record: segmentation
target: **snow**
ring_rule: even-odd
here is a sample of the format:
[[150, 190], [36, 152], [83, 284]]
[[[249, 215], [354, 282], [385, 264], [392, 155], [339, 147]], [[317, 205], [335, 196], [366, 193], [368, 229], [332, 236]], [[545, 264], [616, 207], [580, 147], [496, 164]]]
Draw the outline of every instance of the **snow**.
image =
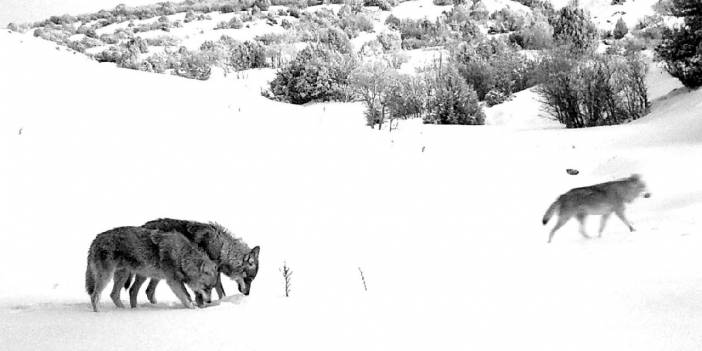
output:
[[[266, 100], [259, 93], [274, 72], [257, 69], [204, 82], [121, 69], [98, 63], [37, 38], [0, 32], [0, 97], [0, 224], [4, 239], [0, 249], [0, 348], [11, 350], [193, 350], [284, 350], [424, 350], [699, 350], [702, 345], [702, 267], [699, 254], [702, 244], [698, 215], [702, 209], [702, 168], [695, 166], [702, 157], [702, 92], [682, 89], [658, 67], [648, 73], [653, 105], [650, 115], [626, 125], [567, 131], [541, 115], [533, 91], [520, 92], [512, 101], [487, 109], [488, 126], [433, 126], [405, 120], [392, 133], [366, 128], [360, 104], [331, 103], [296, 106]], [[101, 313], [92, 313], [83, 280], [87, 249], [96, 234], [117, 226], [136, 225], [164, 216], [222, 223], [251, 245], [261, 245], [261, 266], [249, 297], [236, 295], [234, 282], [224, 281], [229, 297], [218, 305], [198, 310], [184, 310], [164, 284], [157, 291], [158, 305], [149, 305], [141, 295], [139, 309], [117, 310], [104, 292]], [[540, 224], [543, 212], [558, 195], [571, 188], [622, 177], [641, 172], [654, 196], [634, 202], [626, 212], [638, 230], [632, 233], [612, 218], [602, 239], [585, 240], [578, 234], [575, 221], [565, 225], [547, 245], [548, 228]], [[291, 298], [284, 298], [280, 268], [285, 261], [293, 269]], [[358, 267], [364, 271], [369, 291], [363, 290]], [[567, 175], [565, 168], [578, 168], [579, 176]], [[596, 231], [597, 219], [590, 219], [589, 233]]]
[[438, 6], [434, 5], [432, 0], [417, 0], [415, 1], [407, 1], [399, 4], [391, 9], [390, 13], [396, 17], [402, 19], [414, 19], [414, 20], [426, 18], [432, 21], [442, 15], [444, 11], [450, 11], [453, 5]]
[[[640, 19], [647, 15], [653, 15], [654, 12], [652, 6], [658, 2], [658, 0], [626, 0], [622, 5], [612, 5], [612, 0], [579, 0], [579, 7], [587, 9], [598, 28], [612, 30], [620, 16], [630, 29], [634, 27]], [[551, 0], [555, 7], [559, 8], [567, 5], [571, 2], [568, 0]]]

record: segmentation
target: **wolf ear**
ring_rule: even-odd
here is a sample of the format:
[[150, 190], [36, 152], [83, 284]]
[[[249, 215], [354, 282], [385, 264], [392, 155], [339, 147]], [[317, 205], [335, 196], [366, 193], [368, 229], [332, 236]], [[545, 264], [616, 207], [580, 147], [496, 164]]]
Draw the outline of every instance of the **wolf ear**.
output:
[[257, 260], [259, 255], [260, 249], [260, 248], [261, 247], [257, 246], [250, 251], [249, 255], [255, 259]]

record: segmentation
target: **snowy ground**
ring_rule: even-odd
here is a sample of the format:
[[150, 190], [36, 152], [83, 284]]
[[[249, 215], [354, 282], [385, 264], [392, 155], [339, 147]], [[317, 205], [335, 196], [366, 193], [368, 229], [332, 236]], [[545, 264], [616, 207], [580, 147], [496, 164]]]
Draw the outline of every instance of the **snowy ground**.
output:
[[[531, 91], [520, 93], [513, 101], [488, 110], [488, 127], [431, 126], [408, 120], [391, 133], [364, 128], [360, 104], [323, 104], [296, 106], [267, 101], [259, 93], [271, 70], [250, 71], [241, 79], [215, 77], [207, 83], [122, 69], [98, 63], [34, 38], [0, 32], [0, 54], [0, 224], [3, 240], [0, 251], [0, 349], [15, 350], [225, 350], [427, 350], [699, 350], [702, 346], [702, 234], [697, 216], [702, 208], [702, 143], [702, 91], [686, 91], [655, 67], [649, 75], [654, 108], [649, 116], [628, 125], [568, 131], [541, 117]], [[220, 222], [252, 244], [261, 246], [261, 267], [250, 296], [233, 295], [216, 307], [192, 311], [181, 308], [164, 284], [158, 288], [159, 305], [151, 306], [142, 297], [139, 309], [117, 310], [104, 292], [101, 313], [92, 313], [83, 282], [87, 249], [96, 233], [121, 225], [137, 225], [161, 216]], [[601, 239], [583, 240], [573, 222], [565, 226], [548, 246], [547, 229], [540, 222], [544, 211], [557, 196], [570, 188], [641, 172], [654, 196], [634, 202], [627, 214], [639, 231], [631, 233], [614, 218]], [[292, 296], [285, 299], [279, 269], [285, 260], [293, 268]], [[364, 292], [357, 268], [364, 270], [369, 290]], [[565, 168], [578, 168], [581, 175], [567, 176]], [[236, 284], [227, 281], [224, 289], [233, 294]]]

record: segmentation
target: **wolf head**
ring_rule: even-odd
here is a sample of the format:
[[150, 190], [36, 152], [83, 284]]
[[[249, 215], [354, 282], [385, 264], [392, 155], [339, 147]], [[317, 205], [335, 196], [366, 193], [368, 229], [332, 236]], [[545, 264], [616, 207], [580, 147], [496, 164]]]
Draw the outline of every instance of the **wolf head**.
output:
[[242, 260], [238, 262], [236, 268], [231, 264], [226, 263], [220, 266], [220, 271], [237, 282], [238, 288], [241, 293], [245, 295], [249, 295], [252, 283], [256, 276], [258, 271], [258, 259], [260, 250], [260, 246], [256, 246], [243, 256]]
[[640, 174], [633, 174], [626, 179], [628, 185], [626, 197], [625, 201], [630, 202], [637, 198], [637, 197], [642, 196], [645, 198], [650, 198], [651, 194], [648, 190], [646, 185], [641, 178]]
[[211, 303], [211, 292], [217, 282], [218, 271], [215, 263], [208, 259], [202, 259], [191, 263], [183, 267], [186, 277], [185, 283], [197, 294], [201, 295], [205, 303]]

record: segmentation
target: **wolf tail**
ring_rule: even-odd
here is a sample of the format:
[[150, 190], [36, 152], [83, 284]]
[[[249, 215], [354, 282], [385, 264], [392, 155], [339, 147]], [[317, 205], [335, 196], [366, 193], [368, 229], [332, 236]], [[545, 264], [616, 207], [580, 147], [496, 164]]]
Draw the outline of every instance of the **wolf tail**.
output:
[[551, 204], [544, 215], [543, 219], [542, 220], [543, 225], [546, 225], [555, 212], [560, 206], [560, 198], [559, 198]]
[[87, 265], [85, 276], [85, 286], [86, 290], [89, 295], [92, 295], [95, 289], [95, 280], [93, 272], [91, 268], [90, 260]]

